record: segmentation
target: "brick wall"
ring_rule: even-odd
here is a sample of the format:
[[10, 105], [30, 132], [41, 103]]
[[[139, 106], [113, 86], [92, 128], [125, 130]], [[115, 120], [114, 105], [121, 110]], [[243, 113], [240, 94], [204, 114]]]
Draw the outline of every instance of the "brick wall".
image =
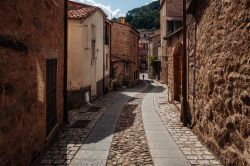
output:
[[215, 152], [220, 155], [224, 163], [234, 165], [250, 165], [250, 98], [250, 22], [249, 18], [250, 4], [248, 0], [236, 1], [207, 0], [202, 2], [198, 1], [194, 16], [188, 27], [189, 82], [189, 104], [192, 117], [192, 125], [194, 129], [204, 140], [209, 147]]
[[29, 0], [23, 1], [15, 0], [7, 1], [0, 1], [0, 54], [0, 161], [1, 165], [28, 165], [32, 158], [36, 156], [44, 147], [46, 142], [45, 106], [46, 98], [46, 76], [45, 72], [46, 63], [46, 59], [57, 58], [57, 113], [59, 127], [62, 123], [63, 118], [63, 72], [64, 40], [64, 1], [37, 1]]
[[[137, 83], [137, 79], [134, 79], [134, 75], [137, 70], [137, 74], [139, 78], [139, 61], [138, 63], [139, 57], [138, 47], [139, 39], [139, 34], [130, 27], [130, 26], [118, 23], [113, 23], [112, 26], [112, 34], [111, 41], [112, 39], [111, 46], [111, 56], [120, 57], [118, 58], [125, 59], [131, 61], [131, 62], [128, 66], [128, 73], [130, 73], [126, 76], [131, 80], [132, 85], [138, 84]], [[121, 67], [124, 65], [117, 65]]]

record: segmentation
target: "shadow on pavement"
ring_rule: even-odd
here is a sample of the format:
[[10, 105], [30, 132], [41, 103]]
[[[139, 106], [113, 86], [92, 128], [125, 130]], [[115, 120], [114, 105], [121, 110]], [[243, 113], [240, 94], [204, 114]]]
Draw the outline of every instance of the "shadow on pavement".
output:
[[[56, 140], [37, 158], [33, 161], [31, 165], [67, 165], [71, 162], [74, 157], [84, 155], [85, 158], [93, 159], [92, 163], [94, 164], [98, 164], [94, 159], [97, 158], [104, 161], [106, 159], [112, 140], [113, 133], [117, 132], [121, 132], [126, 129], [133, 125], [135, 116], [133, 112], [137, 107], [139, 105], [127, 104], [127, 103], [137, 99], [136, 97], [132, 97], [124, 94], [132, 92], [140, 93], [149, 94], [151, 89], [155, 88], [154, 92], [158, 92], [159, 93], [165, 90], [163, 87], [150, 84], [154, 81], [147, 80], [141, 81], [139, 85], [135, 88], [123, 89], [121, 91], [111, 92], [112, 93], [118, 93], [118, 97], [114, 99], [112, 105], [110, 106], [110, 110], [106, 110], [99, 120], [96, 119], [92, 124], [87, 125], [87, 127], [81, 128], [77, 128], [65, 127], [60, 131]], [[116, 125], [122, 110], [129, 110], [129, 123], [125, 122], [123, 123], [127, 124], [117, 129], [116, 130]], [[103, 98], [103, 100], [108, 102], [108, 95]], [[81, 153], [82, 150], [85, 153]]]

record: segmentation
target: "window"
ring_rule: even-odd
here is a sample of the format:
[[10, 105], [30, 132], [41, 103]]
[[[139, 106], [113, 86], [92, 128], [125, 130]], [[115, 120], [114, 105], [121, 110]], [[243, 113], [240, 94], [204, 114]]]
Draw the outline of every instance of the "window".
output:
[[95, 42], [96, 38], [96, 26], [92, 24], [91, 26], [92, 36], [92, 40], [94, 40]]
[[182, 21], [178, 21], [170, 20], [172, 21], [167, 21], [167, 33], [168, 35], [174, 32], [180, 28], [182, 27]]
[[91, 32], [92, 38], [91, 42], [92, 56], [91, 64], [93, 64], [93, 61], [95, 61], [95, 58], [96, 54], [95, 56], [96, 44], [96, 29], [95, 25], [92, 24], [91, 27]]
[[174, 29], [175, 31], [182, 27], [182, 21], [175, 21], [174, 24]]
[[109, 58], [107, 53], [106, 55], [106, 70], [108, 70], [109, 62]]
[[88, 41], [88, 33], [89, 35], [88, 29], [88, 25], [85, 25], [85, 40], [86, 44], [85, 45], [85, 49], [88, 49], [89, 48]]
[[109, 45], [109, 39], [110, 35], [109, 37], [110, 33], [110, 27], [108, 23], [106, 23], [105, 26], [105, 44], [108, 45]]
[[171, 21], [167, 21], [167, 34], [170, 34], [174, 32], [174, 24], [172, 19]]
[[95, 61], [95, 55], [96, 57], [95, 52], [96, 43], [95, 40], [92, 40], [91, 43], [91, 47], [92, 57], [91, 64], [92, 66], [94, 59]]
[[110, 76], [111, 78], [115, 78], [116, 75], [116, 71], [115, 66], [111, 65]]

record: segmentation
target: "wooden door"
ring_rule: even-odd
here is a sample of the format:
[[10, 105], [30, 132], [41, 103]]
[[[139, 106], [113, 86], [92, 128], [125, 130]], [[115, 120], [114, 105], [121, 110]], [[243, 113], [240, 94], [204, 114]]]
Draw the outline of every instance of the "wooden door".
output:
[[55, 59], [51, 59], [46, 61], [46, 136], [48, 136], [53, 130], [56, 126], [57, 122], [57, 105], [56, 98], [57, 90], [56, 86], [57, 82], [57, 60]]

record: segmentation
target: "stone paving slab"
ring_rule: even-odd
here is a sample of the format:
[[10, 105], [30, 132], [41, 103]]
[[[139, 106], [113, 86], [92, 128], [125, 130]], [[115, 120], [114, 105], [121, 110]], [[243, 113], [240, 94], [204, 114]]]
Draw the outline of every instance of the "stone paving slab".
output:
[[[95, 125], [101, 117], [108, 109], [114, 102], [114, 100], [118, 100], [122, 95], [118, 92], [111, 92], [102, 98], [95, 101], [90, 105], [87, 105], [79, 109], [73, 110], [69, 112], [69, 121], [72, 125], [76, 120], [90, 120], [90, 123], [84, 128], [72, 128], [69, 126], [65, 126], [59, 133], [57, 140], [46, 150], [42, 153], [32, 165], [42, 165], [40, 166], [49, 165], [68, 165], [76, 154], [80, 147], [84, 142], [91, 131]], [[101, 107], [101, 109], [97, 112], [86, 112], [92, 106]]]
[[74, 161], [76, 159], [91, 159], [104, 160], [106, 159], [109, 151], [101, 151], [90, 149], [92, 150], [79, 150], [75, 156], [73, 160]]
[[154, 163], [154, 165], [161, 166], [172, 166], [176, 165], [180, 166], [185, 165], [190, 165], [188, 161], [180, 150], [167, 130], [165, 126], [159, 117], [155, 109], [154, 105], [153, 100], [155, 93], [160, 93], [160, 91], [156, 91], [155, 87], [151, 92], [146, 95], [142, 103], [142, 114], [144, 126], [145, 131], [150, 150]]
[[106, 164], [106, 160], [102, 160], [90, 159], [76, 159], [69, 164], [72, 166], [101, 166]]
[[155, 149], [150, 149], [151, 154], [153, 158], [185, 158], [185, 157], [178, 148], [168, 149], [170, 148], [164, 148], [166, 149], [162, 148], [158, 149], [154, 148]]
[[155, 158], [154, 161], [155, 166], [188, 166], [190, 165], [188, 161], [184, 158], [177, 158], [171, 157], [173, 158]]
[[164, 92], [155, 94], [154, 99], [153, 97], [154, 103], [154, 107], [165, 126], [169, 132], [175, 143], [177, 144], [179, 148], [191, 165], [221, 165], [220, 161], [199, 141], [197, 136], [192, 132], [192, 130], [186, 127], [183, 127], [181, 122], [180, 121], [180, 114], [176, 105], [180, 105], [177, 103], [172, 103], [168, 101], [169, 97], [168, 96], [168, 91], [166, 86], [162, 85], [163, 84], [158, 84], [158, 87], [162, 87], [164, 86]]
[[108, 151], [110, 147], [110, 145], [111, 144], [107, 143], [103, 142], [105, 143], [97, 143], [99, 144], [93, 143], [85, 144], [81, 146], [80, 150], [87, 150], [102, 151]]
[[107, 162], [107, 166], [152, 166], [153, 164], [151, 155], [149, 151], [149, 147], [147, 143], [146, 137], [143, 126], [141, 111], [141, 103], [145, 93], [140, 93], [127, 103], [124, 108], [119, 118], [118, 123], [116, 127], [116, 131], [114, 135], [110, 151]]
[[169, 150], [174, 149], [178, 149], [178, 146], [177, 145], [172, 143], [173, 142], [169, 142], [164, 140], [148, 140], [149, 147], [152, 149], [171, 149]]
[[[104, 135], [109, 135], [114, 132], [115, 125], [109, 125], [114, 123], [118, 119], [119, 115], [117, 115], [116, 110], [122, 107], [122, 103], [116, 102], [119, 101], [128, 100], [136, 94], [142, 90], [143, 86], [139, 86], [132, 89], [124, 89], [128, 92], [119, 92], [121, 91], [112, 92], [101, 98], [94, 101], [91, 105], [87, 105], [79, 109], [73, 110], [69, 112], [69, 120], [71, 124], [78, 120], [91, 120], [87, 127], [83, 128], [70, 128], [70, 126], [67, 126], [60, 130], [57, 140], [46, 150], [42, 153], [32, 165], [46, 166], [61, 165], [69, 165], [70, 162], [73, 165], [105, 165], [106, 161], [99, 160], [85, 159], [83, 160], [79, 159], [75, 159], [73, 163], [72, 160], [79, 150], [81, 151], [88, 150], [92, 147], [96, 151], [103, 151], [107, 145], [104, 145], [107, 139], [104, 139], [104, 141], [98, 141], [106, 136]], [[91, 141], [90, 142], [91, 146], [85, 147], [81, 147], [84, 143], [92, 129], [99, 124], [101, 125], [95, 129], [96, 133], [96, 137]], [[97, 112], [86, 112], [91, 106], [100, 107], [102, 108]], [[113, 111], [110, 111], [111, 104], [113, 107]], [[91, 143], [96, 143], [98, 142], [100, 143], [94, 145]], [[109, 133], [102, 134], [105, 131]], [[99, 146], [103, 148], [98, 149]], [[97, 137], [102, 137], [98, 139]]]
[[151, 135], [151, 134], [154, 135], [155, 133], [155, 135], [164, 133], [168, 134], [166, 130], [164, 129], [160, 130], [150, 130], [146, 131]]
[[106, 165], [107, 158], [109, 153], [109, 149], [113, 138], [113, 134], [115, 130], [116, 124], [123, 107], [128, 101], [145, 88], [144, 86], [143, 86], [132, 89], [129, 89], [129, 91], [123, 92], [121, 92], [121, 97], [116, 100], [102, 116], [99, 121], [98, 121], [90, 134], [86, 140], [81, 146], [79, 151], [76, 154], [72, 160], [69, 165], [75, 166], [76, 165], [85, 165], [102, 166]]

